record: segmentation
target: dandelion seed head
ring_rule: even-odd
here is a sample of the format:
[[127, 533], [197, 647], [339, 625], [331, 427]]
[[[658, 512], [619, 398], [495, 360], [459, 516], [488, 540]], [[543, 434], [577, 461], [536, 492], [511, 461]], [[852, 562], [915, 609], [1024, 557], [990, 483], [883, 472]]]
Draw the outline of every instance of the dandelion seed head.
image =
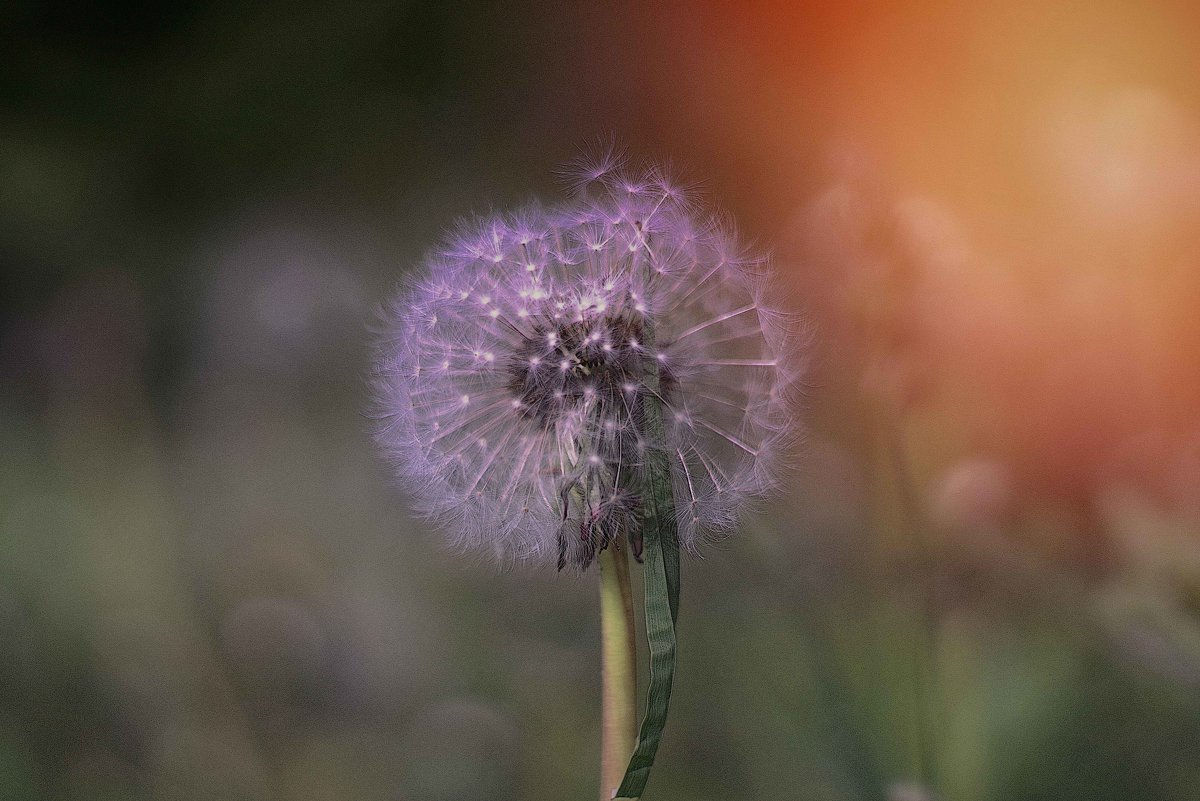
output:
[[378, 439], [422, 513], [442, 527], [458, 547], [489, 552], [504, 560], [557, 557], [558, 565], [588, 566], [599, 549], [637, 535], [642, 517], [641, 481], [649, 445], [643, 426], [647, 402], [661, 405], [682, 547], [692, 551], [730, 531], [748, 504], [775, 488], [796, 427], [796, 390], [803, 365], [804, 336], [793, 317], [771, 302], [761, 261], [748, 256], [728, 222], [698, 214], [695, 199], [658, 168], [630, 172], [613, 150], [594, 162], [580, 162], [577, 198], [558, 208], [534, 207], [464, 223], [427, 261], [390, 307], [377, 361]]

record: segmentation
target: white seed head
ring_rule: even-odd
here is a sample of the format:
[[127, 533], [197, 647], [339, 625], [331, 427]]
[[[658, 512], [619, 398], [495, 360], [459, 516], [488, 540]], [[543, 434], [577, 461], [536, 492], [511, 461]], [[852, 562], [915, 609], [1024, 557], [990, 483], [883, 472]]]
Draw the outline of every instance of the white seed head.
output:
[[608, 161], [583, 171], [579, 198], [555, 209], [533, 208], [465, 223], [426, 263], [391, 306], [377, 362], [378, 439], [422, 513], [448, 531], [457, 547], [487, 551], [505, 560], [557, 556], [559, 563], [586, 567], [598, 549], [641, 532], [641, 476], [648, 446], [642, 430], [644, 403], [653, 396], [662, 406], [681, 545], [689, 550], [730, 531], [748, 503], [774, 489], [796, 427], [794, 398], [802, 368], [803, 332], [767, 295], [765, 264], [746, 256], [729, 226], [695, 213], [692, 197], [664, 179], [661, 169], [623, 173]]

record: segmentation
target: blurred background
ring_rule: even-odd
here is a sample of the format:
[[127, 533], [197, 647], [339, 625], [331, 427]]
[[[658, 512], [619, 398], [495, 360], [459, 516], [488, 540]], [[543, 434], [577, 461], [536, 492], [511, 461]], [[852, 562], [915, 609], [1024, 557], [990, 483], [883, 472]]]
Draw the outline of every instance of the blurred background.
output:
[[686, 562], [674, 710], [647, 796], [657, 800], [785, 799], [838, 800], [1186, 799], [1200, 797], [1200, 113], [1200, 13], [1192, 2], [1001, 3], [515, 3], [15, 2], [0, 5], [0, 799], [558, 800], [594, 796], [598, 775], [598, 630], [595, 576], [557, 575], [549, 565], [506, 572], [443, 552], [437, 535], [411, 519], [370, 439], [368, 377], [376, 309], [456, 216], [564, 194], [554, 171], [598, 136], [610, 135], [641, 159], [669, 160], [773, 259], [793, 302], [815, 327], [805, 443], [786, 493], [705, 560]]

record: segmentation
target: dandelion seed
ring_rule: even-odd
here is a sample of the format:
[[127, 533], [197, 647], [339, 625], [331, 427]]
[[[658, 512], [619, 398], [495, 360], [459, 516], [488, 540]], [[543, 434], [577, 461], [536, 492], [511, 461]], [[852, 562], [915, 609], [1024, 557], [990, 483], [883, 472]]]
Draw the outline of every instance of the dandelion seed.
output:
[[[665, 179], [660, 169], [624, 173], [614, 152], [581, 166], [578, 199], [556, 208], [531, 208], [466, 223], [432, 256], [391, 307], [377, 366], [378, 440], [404, 480], [421, 512], [441, 525], [458, 547], [489, 552], [504, 560], [545, 558], [584, 568], [609, 544], [638, 536], [640, 473], [648, 462], [642, 410], [650, 396], [661, 405], [682, 547], [694, 552], [706, 541], [726, 535], [749, 503], [774, 488], [794, 425], [794, 390], [801, 368], [801, 339], [792, 319], [770, 300], [761, 263], [748, 257], [727, 224], [698, 214], [693, 197]], [[647, 368], [658, 365], [656, 387], [647, 382]]]

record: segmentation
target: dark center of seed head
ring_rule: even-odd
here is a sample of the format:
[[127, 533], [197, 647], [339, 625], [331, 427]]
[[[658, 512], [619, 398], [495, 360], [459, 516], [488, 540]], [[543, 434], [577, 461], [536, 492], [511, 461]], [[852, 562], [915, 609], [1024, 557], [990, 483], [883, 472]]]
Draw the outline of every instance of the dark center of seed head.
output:
[[539, 321], [533, 326], [532, 334], [524, 339], [513, 355], [509, 368], [508, 388], [512, 392], [525, 416], [549, 426], [564, 413], [587, 401], [593, 401], [619, 415], [625, 410], [633, 409], [642, 390], [646, 355], [642, 345], [644, 325], [640, 318], [618, 315], [561, 323], [557, 321]]

